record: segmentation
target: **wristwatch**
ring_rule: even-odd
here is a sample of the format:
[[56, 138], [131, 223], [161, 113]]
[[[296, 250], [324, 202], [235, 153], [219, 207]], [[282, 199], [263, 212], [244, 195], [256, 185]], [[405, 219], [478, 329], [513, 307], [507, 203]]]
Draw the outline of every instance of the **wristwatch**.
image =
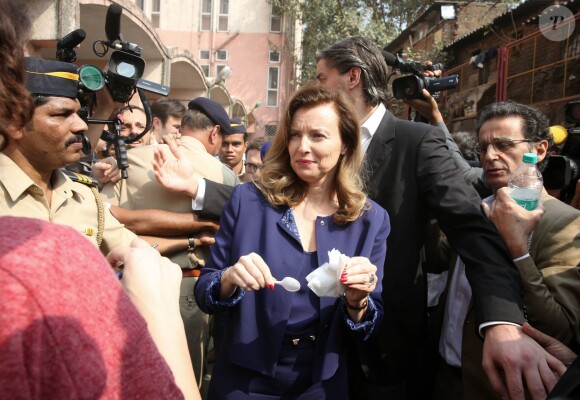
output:
[[193, 252], [195, 250], [196, 246], [195, 242], [193, 237], [188, 237], [188, 247], [187, 251], [189, 252]]
[[358, 311], [361, 311], [367, 308], [368, 306], [368, 295], [365, 299], [363, 303], [360, 307], [351, 305], [348, 301], [345, 294], [344, 293], [341, 297], [347, 309]]

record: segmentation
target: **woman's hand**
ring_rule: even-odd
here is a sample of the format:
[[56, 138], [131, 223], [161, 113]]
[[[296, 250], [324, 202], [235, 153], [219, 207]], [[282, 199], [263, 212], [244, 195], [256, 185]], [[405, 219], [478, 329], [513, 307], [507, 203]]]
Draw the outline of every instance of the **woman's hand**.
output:
[[366, 311], [368, 304], [368, 295], [376, 289], [377, 279], [376, 273], [377, 269], [367, 257], [351, 257], [344, 269], [341, 276], [341, 281], [346, 287], [345, 296], [345, 300], [348, 304], [347, 309], [351, 318], [356, 322], [360, 320]]
[[257, 253], [250, 253], [250, 254], [240, 257], [239, 261], [223, 273], [221, 279], [221, 290], [220, 294], [222, 299], [231, 297], [235, 291], [236, 287], [240, 287], [246, 291], [260, 290], [266, 287], [273, 289], [275, 280], [272, 276], [269, 268], [262, 258]]

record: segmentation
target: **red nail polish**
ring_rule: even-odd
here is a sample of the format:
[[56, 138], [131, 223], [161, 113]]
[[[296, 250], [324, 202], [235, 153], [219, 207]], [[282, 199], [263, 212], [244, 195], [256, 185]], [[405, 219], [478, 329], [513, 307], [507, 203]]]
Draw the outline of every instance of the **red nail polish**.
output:
[[267, 285], [270, 290], [274, 290], [275, 289], [275, 285], [273, 284], [269, 284]]
[[346, 277], [341, 277], [340, 281], [343, 283], [347, 282], [348, 280], [348, 278]]

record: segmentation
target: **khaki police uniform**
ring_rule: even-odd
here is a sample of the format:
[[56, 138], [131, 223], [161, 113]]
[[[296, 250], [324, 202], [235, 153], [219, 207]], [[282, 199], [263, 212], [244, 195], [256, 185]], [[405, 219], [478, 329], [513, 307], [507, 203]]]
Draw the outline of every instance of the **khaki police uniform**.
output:
[[[129, 164], [128, 173], [128, 179], [122, 180], [115, 184], [108, 184], [100, 191], [104, 201], [128, 209], [156, 209], [179, 213], [192, 213], [192, 199], [185, 195], [169, 191], [159, 184], [154, 175], [152, 164], [154, 157], [154, 150], [159, 146], [164, 146], [168, 149], [167, 145], [161, 144], [133, 148], [127, 152]], [[209, 316], [201, 311], [195, 303], [193, 292], [194, 285], [198, 278], [191, 275], [197, 275], [198, 270], [203, 267], [210, 254], [208, 246], [198, 246], [191, 254], [186, 251], [170, 256], [171, 260], [181, 266], [186, 276], [182, 279], [180, 301], [180, 309], [186, 331], [189, 350], [198, 384], [202, 383], [205, 351], [209, 340]], [[188, 136], [182, 136], [180, 150], [184, 158], [188, 159], [196, 172], [206, 179], [233, 186], [239, 183], [236, 174], [224, 164], [207, 152], [205, 146], [198, 139]]]
[[[93, 183], [91, 178], [84, 177], [86, 183], [74, 182], [61, 170], [53, 171], [52, 180], [53, 188], [50, 209], [43, 190], [8, 157], [4, 153], [0, 153], [0, 216], [8, 215], [13, 216], [35, 218], [65, 225], [72, 227], [96, 245], [99, 232], [99, 211], [95, 195], [90, 187]], [[104, 208], [101, 213], [103, 219], [102, 242], [100, 249], [105, 255], [113, 248], [119, 246], [129, 246], [136, 235], [127, 229], [110, 213], [108, 209]]]

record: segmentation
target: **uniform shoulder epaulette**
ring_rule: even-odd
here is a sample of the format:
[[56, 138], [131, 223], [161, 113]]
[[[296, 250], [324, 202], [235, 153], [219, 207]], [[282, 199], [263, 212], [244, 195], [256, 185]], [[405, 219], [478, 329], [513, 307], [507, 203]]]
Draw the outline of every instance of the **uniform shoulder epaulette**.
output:
[[98, 181], [95, 179], [89, 176], [70, 171], [65, 169], [60, 170], [66, 175], [74, 182], [76, 182], [81, 183], [90, 187], [98, 187]]

